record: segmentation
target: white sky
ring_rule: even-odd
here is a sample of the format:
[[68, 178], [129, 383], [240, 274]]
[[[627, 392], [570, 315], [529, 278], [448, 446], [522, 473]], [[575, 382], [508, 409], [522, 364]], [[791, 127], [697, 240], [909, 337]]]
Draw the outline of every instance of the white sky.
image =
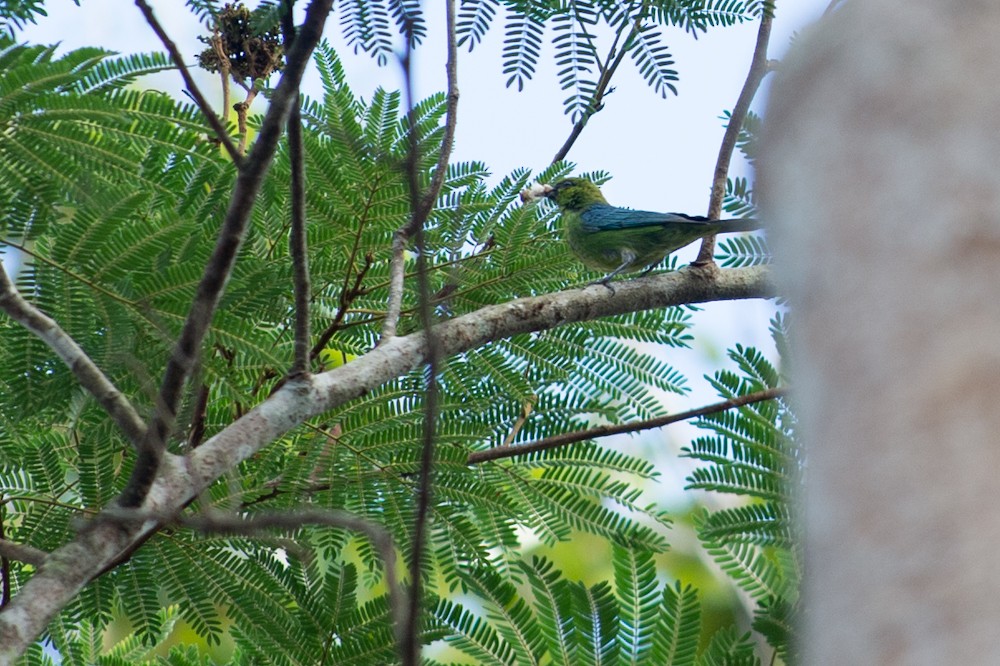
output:
[[[756, 38], [757, 22], [711, 31], [696, 39], [678, 29], [665, 38], [680, 76], [677, 95], [663, 100], [646, 85], [629, 58], [621, 64], [603, 110], [594, 116], [568, 156], [583, 171], [604, 169], [614, 177], [603, 189], [610, 203], [641, 209], [705, 214], [713, 170], [724, 128], [720, 115], [733, 106], [744, 82]], [[464, 47], [459, 58], [460, 101], [454, 161], [483, 160], [498, 179], [516, 167], [544, 168], [567, 137], [572, 125], [561, 104], [567, 93], [561, 90], [547, 44], [535, 77], [522, 93], [505, 88], [500, 57], [503, 36], [500, 14], [486, 39], [471, 55]], [[667, 361], [686, 374], [693, 392], [688, 397], [666, 396], [673, 412], [719, 400], [701, 377], [731, 363], [722, 360], [726, 349], [737, 342], [767, 350], [774, 357], [767, 327], [775, 307], [761, 300], [710, 304], [697, 316], [693, 351], [666, 350]], [[19, 34], [19, 39], [37, 43], [61, 42], [64, 50], [97, 45], [124, 53], [164, 50], [131, 0], [83, 0], [79, 9], [67, 0], [49, 0], [49, 16]], [[380, 69], [367, 55], [354, 56], [340, 37], [339, 16], [329, 18], [326, 36], [338, 49], [356, 93], [367, 99], [376, 87], [399, 88], [399, 67], [393, 62]], [[417, 99], [444, 88], [443, 2], [425, 2], [431, 31], [426, 44], [415, 53]], [[821, 14], [828, 0], [778, 0], [769, 57], [782, 58], [792, 36]], [[203, 30], [180, 0], [153, 0], [158, 17], [190, 63], [204, 46], [194, 38]], [[653, 447], [682, 445], [696, 431], [684, 425], [645, 435]], [[176, 71], [159, 75], [146, 84], [178, 95], [182, 85]], [[675, 462], [664, 467], [664, 489], [678, 489], [688, 468]], [[217, 78], [193, 68], [207, 96], [218, 90]], [[313, 71], [303, 86], [307, 95], [319, 97], [318, 78]], [[697, 244], [678, 252], [683, 262], [694, 259]], [[733, 174], [746, 175], [746, 166], [735, 160]], [[762, 108], [768, 82], [753, 106]]]

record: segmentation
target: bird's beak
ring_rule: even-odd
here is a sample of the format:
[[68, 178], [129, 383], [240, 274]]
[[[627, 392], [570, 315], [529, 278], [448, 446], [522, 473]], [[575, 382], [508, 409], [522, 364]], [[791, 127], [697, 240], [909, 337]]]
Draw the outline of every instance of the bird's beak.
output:
[[554, 190], [550, 184], [542, 184], [536, 183], [521, 191], [520, 196], [523, 203], [529, 203], [541, 198], [550, 196], [550, 195]]

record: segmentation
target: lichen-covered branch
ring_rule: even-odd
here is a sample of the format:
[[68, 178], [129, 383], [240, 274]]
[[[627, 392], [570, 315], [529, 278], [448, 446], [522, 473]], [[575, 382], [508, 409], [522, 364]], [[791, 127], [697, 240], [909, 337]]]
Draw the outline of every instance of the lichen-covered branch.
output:
[[[291, 379], [265, 401], [184, 456], [165, 453], [142, 507], [152, 514], [174, 515], [216, 480], [304, 421], [356, 398], [426, 362], [426, 336], [421, 332], [385, 342], [358, 359], [324, 373]], [[684, 270], [617, 283], [614, 295], [601, 286], [574, 289], [490, 306], [436, 325], [435, 330], [443, 357], [460, 353], [506, 337], [629, 312], [712, 301], [773, 297], [776, 292], [767, 266], [713, 271]], [[159, 524], [156, 520], [126, 521], [105, 516], [92, 520], [72, 541], [49, 554], [44, 567], [21, 588], [0, 616], [0, 664], [12, 663], [37, 637], [57, 613], [77, 595], [82, 587], [156, 530]]]

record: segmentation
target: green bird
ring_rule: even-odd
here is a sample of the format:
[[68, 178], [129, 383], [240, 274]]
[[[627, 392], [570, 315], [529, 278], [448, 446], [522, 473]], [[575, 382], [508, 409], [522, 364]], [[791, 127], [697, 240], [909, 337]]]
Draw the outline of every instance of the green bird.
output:
[[534, 186], [522, 192], [522, 199], [526, 201], [542, 197], [551, 198], [560, 208], [562, 222], [570, 249], [587, 267], [608, 273], [604, 278], [594, 283], [610, 287], [609, 282], [619, 274], [644, 269], [648, 272], [669, 254], [697, 240], [716, 233], [752, 231], [759, 228], [759, 222], [750, 219], [712, 220], [702, 216], [634, 210], [610, 205], [595, 184], [583, 178], [565, 178], [553, 184]]

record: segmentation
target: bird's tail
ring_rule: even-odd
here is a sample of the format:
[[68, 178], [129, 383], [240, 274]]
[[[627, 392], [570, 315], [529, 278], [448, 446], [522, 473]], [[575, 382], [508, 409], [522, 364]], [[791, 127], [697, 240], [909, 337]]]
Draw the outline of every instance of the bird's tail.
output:
[[718, 228], [718, 233], [728, 233], [753, 231], [761, 229], [763, 226], [760, 220], [746, 218], [734, 219], [729, 219], [714, 221], [714, 223]]

